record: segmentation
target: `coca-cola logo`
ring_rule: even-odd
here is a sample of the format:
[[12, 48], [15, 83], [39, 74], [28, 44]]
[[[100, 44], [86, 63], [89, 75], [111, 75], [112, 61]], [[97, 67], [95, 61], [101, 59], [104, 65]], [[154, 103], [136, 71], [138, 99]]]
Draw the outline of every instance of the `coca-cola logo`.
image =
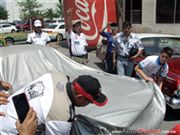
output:
[[[89, 0], [89, 3], [88, 0], [75, 0], [76, 12], [75, 12], [77, 16], [81, 19], [82, 23], [82, 28], [84, 33], [86, 34], [87, 40], [96, 40], [96, 43], [98, 43], [99, 35], [99, 29], [100, 29], [106, 24], [107, 20], [107, 9], [106, 0]], [[97, 6], [100, 6], [96, 4], [99, 2], [101, 6], [101, 10], [97, 10]]]

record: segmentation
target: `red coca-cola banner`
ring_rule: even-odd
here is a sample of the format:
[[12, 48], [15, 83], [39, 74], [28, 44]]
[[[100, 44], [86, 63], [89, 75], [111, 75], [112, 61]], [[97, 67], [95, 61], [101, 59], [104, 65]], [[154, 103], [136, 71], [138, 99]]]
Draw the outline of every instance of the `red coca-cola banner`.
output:
[[64, 4], [65, 22], [66, 20], [66, 14], [68, 9], [71, 8], [73, 9], [72, 19], [81, 19], [82, 23], [82, 32], [86, 35], [89, 46], [90, 47], [96, 47], [98, 43], [99, 43], [101, 39], [99, 34], [99, 30], [103, 28], [107, 23], [108, 22], [117, 22], [116, 1], [114, 0], [64, 0]]

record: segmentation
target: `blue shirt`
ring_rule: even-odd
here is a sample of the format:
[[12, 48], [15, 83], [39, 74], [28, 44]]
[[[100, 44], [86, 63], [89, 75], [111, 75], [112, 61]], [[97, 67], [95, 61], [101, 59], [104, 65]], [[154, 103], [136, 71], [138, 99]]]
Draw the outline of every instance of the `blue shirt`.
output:
[[107, 38], [107, 44], [108, 42], [107, 50], [107, 54], [109, 54], [113, 53], [114, 44], [113, 46], [114, 39], [111, 33], [107, 32], [100, 32], [100, 33], [102, 36]]

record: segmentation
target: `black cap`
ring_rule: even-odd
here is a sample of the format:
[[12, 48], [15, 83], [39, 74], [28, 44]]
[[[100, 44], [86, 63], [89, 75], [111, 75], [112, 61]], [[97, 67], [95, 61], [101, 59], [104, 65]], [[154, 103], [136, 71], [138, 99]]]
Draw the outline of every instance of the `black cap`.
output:
[[101, 86], [98, 80], [98, 79], [95, 78], [89, 75], [82, 75], [78, 77], [73, 83], [73, 85], [77, 93], [82, 94], [84, 97], [89, 99], [90, 101], [98, 106], [104, 106], [106, 104], [108, 99], [107, 98], [102, 92], [101, 94]]

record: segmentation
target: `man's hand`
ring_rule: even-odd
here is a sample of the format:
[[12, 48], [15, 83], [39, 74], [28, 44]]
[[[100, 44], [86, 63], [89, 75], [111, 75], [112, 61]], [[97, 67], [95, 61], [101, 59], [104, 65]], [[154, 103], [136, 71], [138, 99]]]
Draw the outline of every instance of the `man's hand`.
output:
[[35, 116], [37, 116], [36, 112], [34, 112], [32, 108], [30, 108], [28, 113], [27, 114], [27, 115], [24, 121], [22, 122], [24, 123], [20, 123], [18, 119], [18, 121], [16, 121], [16, 127], [19, 133], [19, 135], [35, 135], [38, 124], [37, 117]]
[[153, 78], [149, 77], [145, 80], [148, 82], [150, 82], [154, 83], [155, 82]]
[[70, 8], [67, 10], [67, 15], [71, 16], [72, 14], [72, 10], [74, 9]]
[[[5, 105], [9, 102], [7, 98], [8, 98], [9, 95], [3, 92], [0, 92], [0, 105], [3, 104]], [[2, 112], [0, 112], [0, 116], [4, 116], [6, 115]]]
[[113, 65], [115, 68], [116, 64], [116, 59], [113, 59]]
[[2, 86], [6, 89], [12, 89], [12, 85], [9, 83], [2, 81], [0, 82]]

